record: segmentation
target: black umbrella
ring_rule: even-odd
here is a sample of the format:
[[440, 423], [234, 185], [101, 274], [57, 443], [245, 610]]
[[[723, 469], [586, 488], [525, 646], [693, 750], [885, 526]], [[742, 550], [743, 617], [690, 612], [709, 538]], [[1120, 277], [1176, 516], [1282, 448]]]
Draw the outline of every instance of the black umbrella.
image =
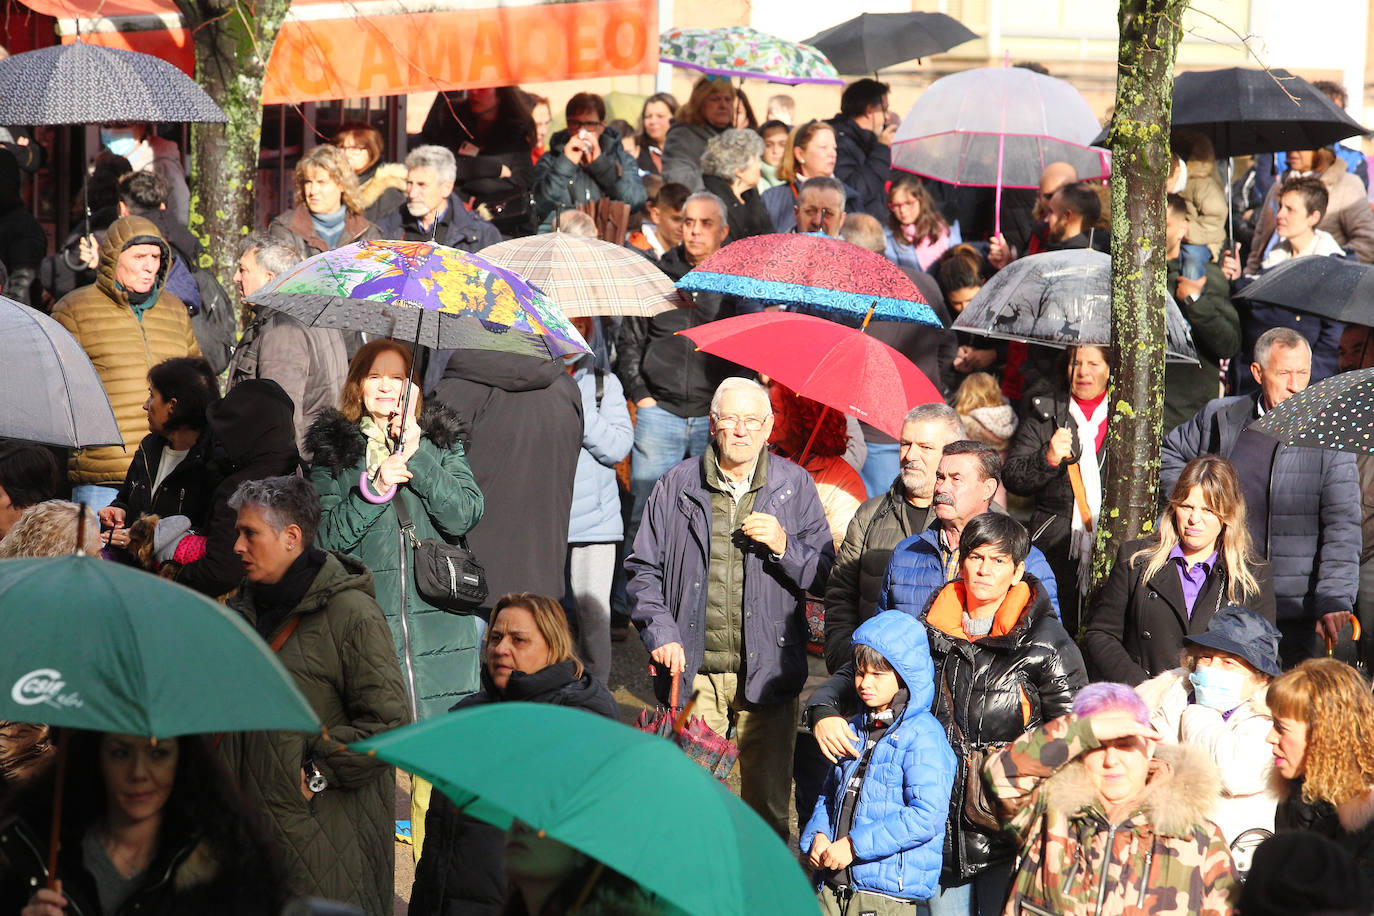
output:
[[[1310, 83], [1281, 69], [1264, 70], [1241, 68], [1184, 72], [1175, 77], [1171, 125], [1175, 129], [1185, 129], [1204, 134], [1212, 143], [1219, 159], [1264, 152], [1318, 149], [1352, 136], [1370, 133]], [[1109, 135], [1110, 127], [1094, 140], [1094, 145], [1105, 145]]]
[[1352, 136], [1369, 133], [1312, 84], [1281, 69], [1232, 68], [1181, 73], [1175, 78], [1172, 126], [1201, 132], [1208, 136], [1220, 158], [1263, 152], [1318, 149]]
[[821, 50], [841, 74], [872, 73], [895, 64], [939, 53], [978, 37], [961, 23], [944, 13], [906, 12], [902, 13], [865, 13], [816, 34], [803, 42]]
[[100, 376], [79, 343], [54, 319], [12, 300], [0, 296], [0, 436], [68, 447], [124, 444]]
[[11, 55], [0, 62], [0, 124], [40, 125], [91, 124], [122, 122], [227, 122], [226, 116], [197, 83], [173, 65], [151, 55], [79, 42]]
[[1312, 385], [1269, 410], [1252, 425], [1253, 429], [1289, 445], [1374, 453], [1374, 368], [1343, 372]]
[[1374, 267], [1337, 256], [1313, 256], [1294, 258], [1268, 270], [1250, 285], [1235, 294], [1236, 299], [1276, 305], [1343, 322], [1374, 326]]

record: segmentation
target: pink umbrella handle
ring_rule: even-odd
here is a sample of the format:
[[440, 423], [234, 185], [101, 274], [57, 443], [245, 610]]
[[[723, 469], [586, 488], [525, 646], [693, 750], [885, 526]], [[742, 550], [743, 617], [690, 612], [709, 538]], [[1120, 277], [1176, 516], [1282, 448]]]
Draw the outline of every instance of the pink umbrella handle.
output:
[[394, 483], [384, 494], [378, 495], [373, 492], [369, 485], [366, 468], [360, 474], [359, 485], [360, 491], [364, 499], [374, 504], [380, 504], [388, 502], [395, 496], [397, 488]]
[[1000, 236], [1000, 218], [1002, 198], [1003, 155], [1004, 151], [1005, 135], [999, 135], [998, 161], [994, 211], [994, 238]]

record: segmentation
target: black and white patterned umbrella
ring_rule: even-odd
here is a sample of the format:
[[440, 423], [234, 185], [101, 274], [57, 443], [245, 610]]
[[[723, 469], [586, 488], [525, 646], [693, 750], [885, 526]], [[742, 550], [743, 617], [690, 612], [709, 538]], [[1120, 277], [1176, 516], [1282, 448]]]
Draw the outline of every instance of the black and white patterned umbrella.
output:
[[1251, 428], [1291, 446], [1303, 446], [1357, 452], [1374, 453], [1374, 368], [1345, 372], [1321, 381], [1288, 398], [1265, 413]]
[[[1020, 258], [993, 276], [972, 299], [956, 319], [951, 328], [989, 337], [1060, 347], [1087, 345], [1108, 347], [1111, 342], [1111, 309], [1110, 256], [1091, 249], [1074, 249], [1040, 253]], [[1191, 328], [1173, 298], [1166, 293], [1165, 312], [1166, 360], [1173, 362], [1198, 362], [1197, 353], [1191, 337]]]
[[35, 125], [89, 124], [128, 122], [227, 122], [226, 116], [202, 88], [175, 66], [152, 55], [79, 42], [20, 53], [0, 61], [0, 124]]

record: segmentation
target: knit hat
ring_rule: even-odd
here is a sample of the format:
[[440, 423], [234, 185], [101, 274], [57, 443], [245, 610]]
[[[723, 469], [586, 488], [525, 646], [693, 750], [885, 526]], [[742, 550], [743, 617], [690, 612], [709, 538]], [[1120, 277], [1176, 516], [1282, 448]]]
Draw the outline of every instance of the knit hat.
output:
[[1312, 832], [1295, 831], [1276, 834], [1263, 842], [1255, 851], [1237, 912], [1246, 916], [1297, 916], [1327, 910], [1343, 911], [1366, 899], [1362, 878], [1350, 853], [1328, 838]]

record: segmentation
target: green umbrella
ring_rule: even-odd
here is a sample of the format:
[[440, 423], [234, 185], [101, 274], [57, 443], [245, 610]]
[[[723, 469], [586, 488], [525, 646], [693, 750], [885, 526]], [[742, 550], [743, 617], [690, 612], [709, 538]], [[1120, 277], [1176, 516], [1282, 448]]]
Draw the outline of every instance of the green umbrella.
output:
[[239, 615], [182, 586], [134, 568], [81, 555], [55, 558], [2, 560], [0, 568], [0, 644], [11, 648], [0, 656], [0, 719], [161, 738], [190, 734], [245, 730], [320, 731], [320, 720], [269, 647]]
[[817, 913], [816, 897], [794, 856], [762, 819], [672, 743], [580, 709], [543, 704], [507, 702], [486, 705], [441, 716], [350, 745], [353, 750], [371, 753], [429, 781], [474, 816], [504, 829], [515, 817], [616, 870], [693, 916], [721, 916], [765, 912], [793, 914]]

